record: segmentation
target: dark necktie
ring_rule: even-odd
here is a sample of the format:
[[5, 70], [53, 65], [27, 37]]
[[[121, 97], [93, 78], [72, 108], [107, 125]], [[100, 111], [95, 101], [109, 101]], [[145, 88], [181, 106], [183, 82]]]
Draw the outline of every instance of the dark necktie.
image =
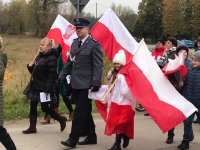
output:
[[79, 41], [79, 49], [81, 47], [82, 41]]

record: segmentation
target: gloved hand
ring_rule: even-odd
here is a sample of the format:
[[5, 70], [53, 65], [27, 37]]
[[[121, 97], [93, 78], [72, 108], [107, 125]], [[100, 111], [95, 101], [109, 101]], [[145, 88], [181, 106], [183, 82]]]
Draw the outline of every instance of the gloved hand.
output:
[[99, 87], [97, 86], [92, 86], [91, 88], [91, 92], [98, 92], [99, 91]]
[[62, 79], [60, 78], [58, 78], [56, 83], [59, 88], [61, 87], [61, 85]]

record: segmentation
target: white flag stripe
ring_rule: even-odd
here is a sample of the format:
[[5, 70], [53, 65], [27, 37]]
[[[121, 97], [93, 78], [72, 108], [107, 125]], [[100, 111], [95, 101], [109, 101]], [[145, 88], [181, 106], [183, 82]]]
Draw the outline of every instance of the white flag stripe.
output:
[[134, 50], [138, 44], [137, 42], [132, 36], [129, 32], [121, 22], [114, 12], [110, 9], [108, 9], [100, 19], [98, 22], [100, 22], [106, 26], [110, 31], [110, 32], [114, 34], [117, 42], [122, 45], [125, 49], [131, 53], [133, 53]]
[[180, 65], [184, 65], [185, 58], [185, 54], [183, 51], [178, 58], [177, 56], [174, 60], [169, 59], [169, 62], [165, 70], [166, 71], [176, 70], [176, 69], [180, 67]]
[[[73, 25], [70, 23], [63, 17], [59, 14], [58, 15], [51, 28], [52, 29], [58, 28], [61, 32], [62, 33], [62, 37], [66, 32], [66, 30], [69, 25]], [[63, 36], [63, 39], [64, 43], [68, 44], [66, 45], [71, 45], [73, 41], [73, 39], [77, 38], [77, 35], [75, 31], [69, 38], [67, 41]]]

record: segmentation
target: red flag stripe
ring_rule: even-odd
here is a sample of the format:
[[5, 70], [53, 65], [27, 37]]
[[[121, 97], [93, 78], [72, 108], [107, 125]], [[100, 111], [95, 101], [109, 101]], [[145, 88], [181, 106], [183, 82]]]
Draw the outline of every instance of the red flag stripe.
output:
[[48, 33], [46, 37], [48, 37], [50, 39], [54, 39], [56, 43], [59, 43], [62, 47], [62, 60], [64, 64], [65, 64], [65, 63], [67, 59], [67, 55], [66, 55], [69, 50], [70, 50], [70, 46], [64, 43], [62, 36], [62, 34], [60, 30], [61, 29], [56, 28], [55, 29], [51, 29]]
[[[100, 42], [102, 46], [104, 51], [105, 51], [107, 57], [112, 61], [115, 54], [121, 49], [125, 50], [125, 48], [117, 42], [116, 38], [115, 37], [111, 31], [110, 33], [110, 31], [105, 25], [100, 22], [97, 22], [93, 28], [91, 30], [92, 37], [96, 39]], [[126, 57], [127, 59], [131, 57], [133, 55], [128, 51], [127, 50], [125, 51]], [[106, 38], [105, 36], [106, 34]], [[100, 31], [102, 32], [99, 32]]]

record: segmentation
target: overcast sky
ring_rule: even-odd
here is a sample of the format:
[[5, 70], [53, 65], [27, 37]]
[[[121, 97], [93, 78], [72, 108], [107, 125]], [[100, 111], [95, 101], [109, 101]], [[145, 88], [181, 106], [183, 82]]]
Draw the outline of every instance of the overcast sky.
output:
[[[141, 2], [141, 0], [90, 0], [86, 6], [85, 6], [84, 10], [85, 12], [89, 12], [93, 14], [96, 14], [96, 2], [97, 4], [97, 8], [98, 16], [102, 14], [106, 11], [108, 7], [110, 7], [113, 2], [118, 5], [121, 4], [124, 6], [129, 6], [137, 13], [139, 2]], [[3, 0], [3, 2], [8, 2], [12, 0], [10, 0]]]

